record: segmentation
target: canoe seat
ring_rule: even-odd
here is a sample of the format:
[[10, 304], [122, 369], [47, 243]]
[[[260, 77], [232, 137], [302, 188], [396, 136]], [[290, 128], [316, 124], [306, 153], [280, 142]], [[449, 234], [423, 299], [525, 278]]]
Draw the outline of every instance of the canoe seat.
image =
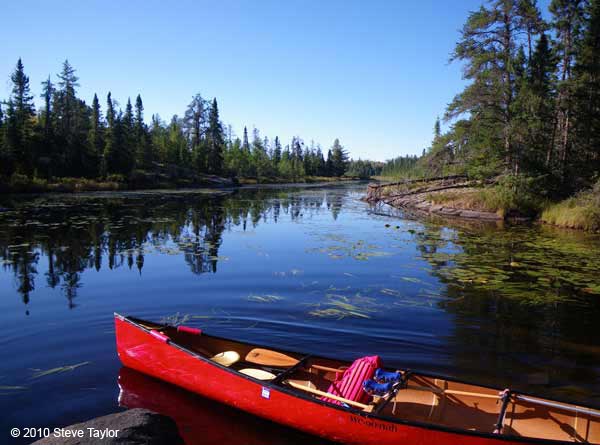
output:
[[211, 360], [223, 366], [228, 367], [240, 360], [240, 355], [235, 351], [226, 351], [217, 354], [211, 357]]
[[260, 369], [252, 368], [245, 368], [238, 371], [241, 373], [249, 376], [259, 380], [265, 380], [265, 381], [274, 379], [276, 376], [273, 374], [269, 372]]

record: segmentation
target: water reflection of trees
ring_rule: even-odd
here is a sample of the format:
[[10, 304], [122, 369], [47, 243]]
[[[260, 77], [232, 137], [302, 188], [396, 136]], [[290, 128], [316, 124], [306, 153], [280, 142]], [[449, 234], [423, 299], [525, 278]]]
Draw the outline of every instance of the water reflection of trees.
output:
[[284, 216], [293, 221], [330, 209], [334, 218], [341, 209], [341, 200], [338, 193], [297, 193], [292, 190], [271, 190], [259, 189], [231, 194], [206, 195], [187, 192], [160, 194], [148, 193], [76, 196], [40, 198], [23, 202], [18, 199], [1, 203], [6, 210], [0, 213], [0, 264], [4, 270], [13, 274], [16, 282], [16, 290], [27, 305], [35, 288], [40, 262], [48, 264], [44, 273], [45, 283], [49, 288], [60, 288], [67, 299], [69, 308], [75, 307], [78, 291], [82, 285], [81, 274], [88, 269], [99, 271], [104, 268], [111, 270], [125, 267], [142, 273], [146, 256], [150, 252], [181, 255], [193, 274], [216, 273], [224, 231], [239, 227], [245, 230], [249, 227], [256, 227], [261, 221], [277, 223]]
[[[456, 370], [462, 374], [468, 369], [474, 379], [483, 380], [492, 385], [511, 384], [517, 389], [530, 390], [532, 385], [536, 385], [535, 391], [549, 395], [598, 401], [600, 386], [588, 383], [598, 381], [599, 373], [590, 371], [600, 358], [600, 332], [594, 327], [600, 315], [600, 301], [578, 291], [577, 287], [555, 279], [554, 268], [564, 268], [569, 261], [577, 271], [571, 270], [569, 276], [584, 280], [586, 276], [593, 278], [591, 263], [586, 270], [582, 265], [582, 256], [593, 262], [586, 250], [579, 246], [565, 247], [566, 243], [575, 241], [560, 238], [561, 234], [553, 234], [560, 251], [550, 251], [548, 238], [537, 228], [510, 228], [503, 231], [484, 226], [473, 227], [465, 224], [450, 231], [434, 224], [427, 224], [413, 234], [419, 256], [429, 263], [430, 273], [444, 284], [439, 305], [454, 317], [450, 351]], [[586, 388], [577, 388], [572, 382], [585, 382]], [[563, 258], [563, 249], [571, 254]]]

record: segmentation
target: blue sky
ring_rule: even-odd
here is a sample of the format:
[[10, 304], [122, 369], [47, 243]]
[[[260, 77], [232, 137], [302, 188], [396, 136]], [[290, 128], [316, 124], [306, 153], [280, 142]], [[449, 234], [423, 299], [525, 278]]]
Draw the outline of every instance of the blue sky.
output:
[[478, 8], [482, 0], [464, 0], [452, 2], [430, 0], [410, 1], [175, 1], [20, 1], [3, 4], [0, 37], [0, 98], [7, 98], [10, 92], [9, 76], [18, 58], [22, 58], [34, 92], [39, 95], [41, 82], [50, 74], [54, 77], [67, 57], [80, 77], [79, 95], [89, 103], [96, 91], [103, 106], [108, 91], [124, 106], [128, 96], [142, 95], [148, 120], [155, 111], [166, 121], [174, 114], [182, 115], [193, 94], [200, 92], [206, 98], [218, 97], [222, 120], [240, 135], [244, 125], [257, 128], [271, 139], [278, 134], [285, 144], [296, 134], [308, 142], [313, 139], [327, 149], [337, 136], [353, 157], [383, 160], [402, 154], [416, 154], [429, 144], [435, 119], [463, 85], [460, 65], [448, 65], [448, 59], [469, 11]]

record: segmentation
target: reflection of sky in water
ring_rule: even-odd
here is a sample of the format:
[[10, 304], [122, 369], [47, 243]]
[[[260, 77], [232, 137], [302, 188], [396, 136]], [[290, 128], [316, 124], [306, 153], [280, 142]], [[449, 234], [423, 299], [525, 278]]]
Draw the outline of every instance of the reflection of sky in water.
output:
[[[336, 355], [349, 359], [361, 354], [379, 353], [388, 364], [425, 369], [570, 398], [600, 398], [598, 381], [599, 335], [592, 327], [600, 312], [595, 290], [600, 251], [598, 238], [529, 228], [504, 229], [468, 227], [460, 224], [448, 229], [440, 225], [372, 214], [367, 204], [359, 201], [364, 186], [242, 191], [231, 196], [209, 199], [188, 193], [166, 197], [121, 194], [118, 198], [65, 198], [66, 208], [54, 207], [60, 200], [48, 199], [0, 218], [0, 315], [0, 386], [24, 385], [27, 389], [0, 396], [0, 405], [11, 413], [1, 426], [19, 424], [26, 426], [68, 423], [115, 410], [115, 380], [119, 366], [114, 349], [113, 311], [159, 320], [166, 316], [205, 328], [212, 333], [324, 355]], [[91, 362], [72, 371], [31, 379], [34, 369], [42, 369]], [[53, 248], [54, 274], [49, 272], [49, 245]], [[546, 281], [552, 273], [560, 278]]]

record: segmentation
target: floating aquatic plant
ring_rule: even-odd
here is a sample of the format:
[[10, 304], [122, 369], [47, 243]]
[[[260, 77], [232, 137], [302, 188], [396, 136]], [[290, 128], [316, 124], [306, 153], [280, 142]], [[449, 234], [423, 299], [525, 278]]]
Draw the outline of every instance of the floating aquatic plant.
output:
[[193, 317], [189, 314], [181, 314], [178, 312], [171, 315], [163, 316], [160, 320], [160, 324], [168, 325], [173, 326], [178, 326], [183, 324], [190, 320]]
[[[460, 288], [464, 292], [491, 292], [497, 297], [516, 299], [525, 304], [539, 305], [572, 301], [585, 296], [600, 295], [600, 280], [597, 272], [600, 268], [600, 251], [594, 242], [587, 244], [578, 239], [573, 240], [553, 233], [549, 236], [545, 231], [526, 228], [513, 228], [502, 231], [476, 232], [458, 231], [450, 238], [451, 242], [441, 241], [439, 245], [431, 244], [419, 244], [420, 256], [431, 264], [433, 269], [432, 274], [439, 277], [450, 288]], [[427, 239], [430, 233], [426, 231], [422, 239]]]
[[261, 303], [271, 303], [279, 301], [285, 298], [277, 295], [251, 295], [247, 297], [248, 302], [249, 301]]
[[368, 315], [377, 311], [377, 306], [373, 298], [363, 296], [359, 293], [349, 297], [338, 294], [326, 294], [324, 302], [308, 305], [313, 308], [308, 314], [314, 317], [325, 318], [333, 318], [339, 320], [346, 318], [372, 318]]
[[76, 364], [72, 365], [67, 365], [54, 368], [46, 370], [36, 369], [32, 370], [36, 372], [31, 376], [32, 380], [50, 375], [63, 373], [72, 371], [80, 367], [90, 364], [91, 362], [87, 361]]

